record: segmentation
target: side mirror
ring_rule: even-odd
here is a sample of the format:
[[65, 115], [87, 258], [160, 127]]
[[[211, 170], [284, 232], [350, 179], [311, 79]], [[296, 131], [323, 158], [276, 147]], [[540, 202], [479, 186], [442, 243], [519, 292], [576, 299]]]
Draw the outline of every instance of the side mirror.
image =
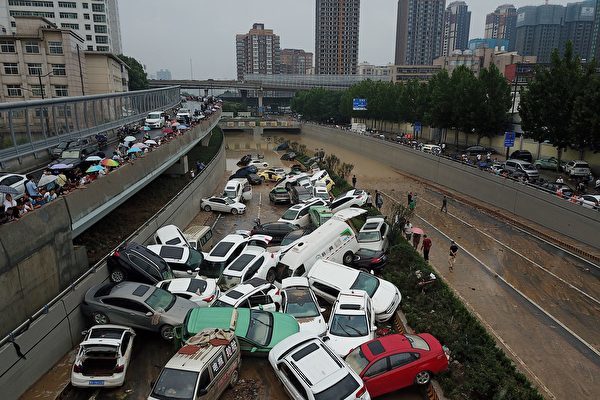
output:
[[377, 328], [378, 327], [375, 326], [371, 327], [371, 331], [374, 332], [378, 331], [377, 330]]
[[194, 269], [195, 270], [193, 271], [198, 273], [200, 270], [200, 268], [198, 267]]
[[326, 310], [326, 308], [322, 307], [320, 309], [321, 314], [322, 312], [323, 314]]
[[257, 347], [252, 347], [251, 349], [251, 353], [253, 353], [257, 351], [258, 350]]
[[329, 341], [331, 339], [327, 336], [325, 336], [322, 338], [323, 342]]
[[189, 275], [192, 275], [192, 270], [188, 270], [185, 272]]
[[87, 335], [89, 331], [87, 330], [83, 330], [82, 332], [81, 330], [81, 335], [84, 336], [86, 336]]
[[148, 311], [145, 315], [148, 317], [152, 317], [154, 314], [153, 313], [149, 311], [149, 313]]

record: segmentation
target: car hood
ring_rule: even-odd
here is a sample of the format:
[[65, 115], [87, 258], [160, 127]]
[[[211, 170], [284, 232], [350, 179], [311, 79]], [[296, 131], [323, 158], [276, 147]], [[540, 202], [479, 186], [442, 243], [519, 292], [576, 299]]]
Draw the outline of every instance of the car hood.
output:
[[312, 333], [319, 336], [325, 333], [327, 329], [327, 325], [322, 315], [317, 317], [313, 317], [297, 318], [299, 325], [300, 331], [303, 332]]
[[193, 308], [197, 307], [197, 304], [189, 300], [176, 296], [176, 301], [174, 305], [167, 311], [165, 317], [169, 319], [168, 323], [175, 325], [179, 325], [183, 324], [186, 315], [189, 310]]
[[300, 331], [300, 328], [298, 323], [294, 317], [290, 315], [276, 312], [277, 313], [273, 313], [273, 331], [270, 343], [269, 343], [268, 347], [272, 348], [274, 346], [284, 339]]
[[[392, 303], [396, 302], [399, 304], [401, 300], [401, 296], [399, 290], [391, 283], [387, 281], [382, 280], [372, 299], [373, 303], [373, 308], [376, 314], [380, 314], [385, 313]], [[398, 294], [398, 298], [399, 299], [395, 300], [396, 292]]]
[[345, 357], [351, 350], [372, 339], [373, 338], [368, 336], [356, 337], [343, 337], [328, 335], [330, 339], [324, 343], [332, 349], [332, 350], [342, 357]]

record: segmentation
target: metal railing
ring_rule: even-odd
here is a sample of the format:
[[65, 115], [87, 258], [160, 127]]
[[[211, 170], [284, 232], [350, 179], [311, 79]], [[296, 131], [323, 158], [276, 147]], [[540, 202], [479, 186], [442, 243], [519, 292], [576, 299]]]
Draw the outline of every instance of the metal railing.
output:
[[50, 148], [57, 145], [60, 141], [87, 137], [138, 121], [149, 112], [174, 107], [180, 100], [180, 86], [120, 93], [58, 98], [43, 100], [25, 101], [0, 104], [0, 163]]

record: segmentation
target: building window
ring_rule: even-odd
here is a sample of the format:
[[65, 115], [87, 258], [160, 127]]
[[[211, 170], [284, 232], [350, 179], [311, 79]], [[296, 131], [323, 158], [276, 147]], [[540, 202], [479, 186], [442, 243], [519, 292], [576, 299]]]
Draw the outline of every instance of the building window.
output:
[[53, 75], [58, 76], [66, 76], [66, 71], [65, 64], [52, 64], [52, 71]]
[[90, 15], [86, 13], [87, 14], [82, 14], [84, 15], [84, 19], [87, 20], [91, 19], [90, 18]]
[[58, 97], [67, 97], [68, 95], [68, 89], [67, 85], [56, 85], [54, 86], [55, 92], [55, 96]]
[[105, 25], [95, 25], [94, 28], [95, 33], [107, 33], [107, 26]]
[[15, 44], [13, 41], [5, 40], [0, 40], [0, 51], [3, 53], [15, 53], [16, 51]]
[[60, 11], [59, 16], [60, 18], [67, 19], [77, 19], [78, 17], [77, 13], [61, 12]]
[[3, 63], [4, 67], [4, 74], [9, 75], [17, 75], [19, 74], [18, 69], [18, 64], [16, 63]]
[[88, 9], [89, 7], [88, 3], [82, 3], [82, 5], [84, 9]]
[[108, 52], [109, 51], [109, 47], [107, 46], [97, 46], [97, 51], [106, 52]]
[[49, 53], [52, 54], [63, 54], [63, 50], [62, 43], [61, 41], [48, 41], [48, 45]]
[[38, 54], [40, 53], [39, 42], [35, 41], [26, 41], [25, 44], [25, 52], [29, 54]]
[[92, 3], [92, 11], [95, 12], [105, 12], [105, 9], [104, 4], [98, 4]]
[[91, 30], [91, 24], [85, 24], [85, 30]]
[[63, 8], [76, 8], [77, 6], [75, 2], [71, 2], [59, 1], [58, 3], [58, 7]]
[[95, 39], [96, 43], [99, 44], [108, 44], [108, 36], [96, 36]]
[[31, 91], [34, 97], [42, 97], [43, 94], [45, 97], [45, 89], [43, 86], [39, 85], [31, 85]]
[[94, 14], [93, 17], [93, 21], [96, 23], [106, 23], [106, 16], [101, 14]]
[[88, 51], [93, 51], [93, 46], [92, 45], [88, 45], [87, 48]]
[[21, 86], [19, 85], [7, 85], [7, 95], [10, 97], [22, 97], [22, 93]]
[[39, 1], [19, 0], [9, 0], [8, 2], [10, 6], [19, 6], [40, 7], [47, 7], [52, 8], [54, 5], [52, 1]]
[[86, 39], [87, 41], [91, 41], [92, 39], [92, 35], [86, 35]]
[[78, 30], [79, 30], [79, 24], [69, 23], [61, 23], [61, 28], [67, 29]]
[[51, 19], [55, 18], [55, 13], [53, 12], [28, 11], [26, 11], [10, 10], [10, 16], [15, 17], [32, 17], [30, 16], [37, 17], [42, 17]]
[[31, 75], [36, 75], [34, 76], [42, 75], [42, 68], [41, 63], [28, 63], [28, 74]]

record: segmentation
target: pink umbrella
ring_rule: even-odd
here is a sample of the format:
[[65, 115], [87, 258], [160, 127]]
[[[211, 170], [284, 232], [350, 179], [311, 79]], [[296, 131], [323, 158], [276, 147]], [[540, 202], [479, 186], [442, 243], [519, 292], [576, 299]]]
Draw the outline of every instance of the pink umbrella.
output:
[[412, 233], [414, 234], [423, 235], [424, 233], [423, 229], [414, 227], [412, 229]]

